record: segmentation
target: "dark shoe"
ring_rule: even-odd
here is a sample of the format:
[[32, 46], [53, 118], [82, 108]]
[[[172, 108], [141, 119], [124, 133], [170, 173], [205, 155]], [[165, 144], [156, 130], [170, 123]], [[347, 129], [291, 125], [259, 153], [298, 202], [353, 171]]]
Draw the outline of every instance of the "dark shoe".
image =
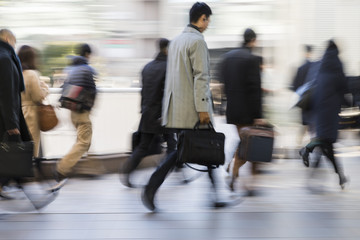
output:
[[213, 205], [214, 208], [222, 208], [228, 206], [228, 203], [226, 202], [214, 202]]
[[250, 197], [254, 197], [259, 195], [259, 192], [255, 190], [247, 190], [246, 194], [244, 195]]
[[239, 204], [243, 201], [241, 198], [239, 198], [234, 200], [228, 201], [217, 201], [213, 203], [213, 207], [216, 208], [221, 208], [235, 206]]
[[303, 148], [299, 151], [299, 155], [302, 157], [304, 165], [307, 167], [309, 167], [309, 153], [305, 147]]
[[342, 189], [345, 189], [345, 187], [349, 181], [347, 177], [343, 176], [341, 178], [340, 176], [339, 184]]
[[143, 205], [147, 208], [152, 211], [155, 211], [156, 208], [154, 204], [155, 191], [147, 188], [148, 187], [145, 187], [142, 193], [142, 195], [141, 197]]
[[130, 178], [129, 174], [121, 173], [120, 174], [120, 178], [119, 176], [120, 181], [123, 185], [127, 187], [131, 188], [135, 187], [130, 183]]
[[65, 175], [62, 174], [55, 170], [54, 173], [54, 180], [56, 181], [55, 185], [51, 186], [49, 190], [51, 192], [56, 192], [62, 188], [66, 183], [68, 179]]

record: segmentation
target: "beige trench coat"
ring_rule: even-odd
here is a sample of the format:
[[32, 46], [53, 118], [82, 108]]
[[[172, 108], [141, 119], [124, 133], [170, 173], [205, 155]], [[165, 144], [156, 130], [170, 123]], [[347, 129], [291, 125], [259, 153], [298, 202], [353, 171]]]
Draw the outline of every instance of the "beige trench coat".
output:
[[29, 130], [34, 142], [34, 157], [39, 157], [40, 139], [40, 132], [37, 113], [37, 104], [41, 102], [47, 96], [48, 92], [48, 88], [46, 84], [40, 80], [38, 71], [33, 70], [24, 70], [23, 74], [25, 85], [25, 91], [21, 93], [22, 101], [22, 108], [25, 119]]
[[188, 26], [180, 35], [170, 42], [168, 53], [167, 69], [163, 101], [162, 120], [162, 125], [168, 128], [187, 129], [192, 129], [199, 119], [198, 112], [208, 112], [213, 123], [212, 114], [213, 113], [210, 86], [210, 60], [208, 48], [203, 36], [200, 32], [193, 28]]

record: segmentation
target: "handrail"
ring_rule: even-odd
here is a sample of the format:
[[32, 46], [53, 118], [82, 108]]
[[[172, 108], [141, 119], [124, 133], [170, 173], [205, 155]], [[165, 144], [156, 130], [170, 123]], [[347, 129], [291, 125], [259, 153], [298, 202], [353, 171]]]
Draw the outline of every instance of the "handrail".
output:
[[[97, 91], [100, 93], [134, 93], [142, 91], [140, 90], [142, 89], [137, 87], [135, 88], [97, 88]], [[62, 88], [49, 88], [49, 93], [53, 93], [56, 94], [61, 93]]]

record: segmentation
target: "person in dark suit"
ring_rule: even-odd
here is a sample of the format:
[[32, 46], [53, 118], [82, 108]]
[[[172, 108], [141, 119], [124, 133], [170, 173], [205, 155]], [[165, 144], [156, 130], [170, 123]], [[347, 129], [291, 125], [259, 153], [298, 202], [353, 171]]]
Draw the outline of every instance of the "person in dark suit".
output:
[[142, 73], [141, 110], [142, 115], [139, 126], [140, 138], [140, 142], [130, 157], [129, 157], [120, 170], [120, 180], [126, 187], [132, 187], [130, 180], [130, 175], [137, 167], [143, 158], [154, 153], [158, 149], [151, 149], [160, 147], [160, 139], [162, 134], [167, 144], [167, 155], [176, 149], [176, 142], [174, 133], [169, 132], [165, 134], [165, 129], [162, 128], [161, 123], [161, 114], [166, 72], [167, 60], [167, 51], [169, 40], [161, 37], [158, 42], [158, 46], [160, 50], [155, 59], [144, 66]]
[[[337, 139], [339, 124], [339, 117], [338, 115], [341, 109], [341, 105], [344, 95], [347, 90], [346, 80], [342, 64], [338, 56], [339, 52], [338, 48], [334, 41], [330, 40], [321, 62], [320, 68], [316, 79], [317, 85], [315, 89], [313, 101], [314, 107], [314, 118], [316, 137], [312, 139], [310, 143], [299, 152], [305, 162], [308, 161], [309, 153], [313, 151], [316, 148], [320, 148], [322, 154], [326, 156], [333, 165], [335, 171], [339, 177], [339, 184], [343, 189], [348, 181], [344, 174], [344, 171], [335, 158], [333, 146]], [[319, 166], [321, 158], [317, 158], [314, 167], [316, 168]]]
[[[305, 61], [297, 70], [296, 74], [290, 87], [291, 90], [295, 92], [302, 86], [307, 82], [313, 80], [313, 79], [316, 75], [318, 70], [318, 66], [317, 68], [318, 63], [316, 62], [311, 61], [311, 57], [313, 49], [313, 46], [309, 45], [305, 45]], [[311, 109], [302, 109], [301, 111], [303, 128], [301, 128], [301, 131], [298, 136], [297, 141], [300, 146], [302, 143], [303, 137], [305, 133], [308, 130], [311, 134], [313, 131], [312, 124], [312, 118]]]
[[[261, 76], [261, 68], [262, 58], [254, 55], [251, 52], [256, 43], [256, 33], [251, 29], [246, 29], [244, 33], [244, 40], [243, 47], [232, 50], [225, 54], [220, 66], [220, 74], [221, 80], [224, 84], [225, 88], [225, 92], [227, 99], [227, 106], [226, 113], [227, 123], [236, 125], [240, 137], [240, 129], [246, 126], [257, 125], [261, 125], [266, 122], [262, 119], [262, 99]], [[234, 157], [234, 162], [232, 172], [232, 179], [230, 183], [230, 188], [234, 190], [233, 183], [238, 176], [239, 168], [247, 162], [241, 158], [240, 160], [238, 153], [239, 149], [237, 148]], [[252, 174], [254, 179], [256, 172], [256, 163], [252, 163]], [[254, 192], [249, 185], [247, 188], [248, 195], [253, 195]]]
[[[21, 64], [14, 50], [16, 42], [16, 39], [13, 33], [7, 29], [2, 29], [0, 32], [0, 137], [8, 136], [9, 141], [30, 141], [31, 139], [22, 111], [21, 98], [21, 92], [25, 90]], [[0, 178], [0, 197], [3, 196], [2, 191], [2, 187], [8, 183], [10, 179], [8, 178]]]
[[313, 47], [310, 45], [305, 45], [305, 62], [298, 68], [295, 76], [293, 80], [292, 84], [290, 88], [291, 90], [295, 91], [301, 86], [305, 83], [306, 77], [312, 63], [311, 58]]

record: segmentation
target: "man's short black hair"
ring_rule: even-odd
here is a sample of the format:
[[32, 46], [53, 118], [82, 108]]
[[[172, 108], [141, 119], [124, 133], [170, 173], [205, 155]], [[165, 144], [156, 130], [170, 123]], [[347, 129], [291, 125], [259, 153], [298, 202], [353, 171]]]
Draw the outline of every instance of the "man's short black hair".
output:
[[306, 54], [307, 53], [311, 53], [313, 49], [313, 46], [309, 45], [305, 45]]
[[165, 38], [161, 38], [158, 40], [158, 44], [160, 51], [162, 51], [167, 48], [169, 44], [169, 40]]
[[191, 23], [196, 23], [203, 14], [208, 18], [212, 13], [211, 9], [206, 3], [202, 2], [196, 2], [192, 7], [189, 12], [190, 22]]
[[253, 40], [256, 39], [256, 34], [252, 29], [248, 28], [247, 28], [244, 33], [244, 43], [247, 44]]
[[80, 56], [86, 57], [85, 56], [87, 55], [85, 54], [90, 54], [92, 53], [91, 49], [89, 45], [85, 43], [81, 44], [80, 43], [77, 47], [77, 51], [76, 53]]

